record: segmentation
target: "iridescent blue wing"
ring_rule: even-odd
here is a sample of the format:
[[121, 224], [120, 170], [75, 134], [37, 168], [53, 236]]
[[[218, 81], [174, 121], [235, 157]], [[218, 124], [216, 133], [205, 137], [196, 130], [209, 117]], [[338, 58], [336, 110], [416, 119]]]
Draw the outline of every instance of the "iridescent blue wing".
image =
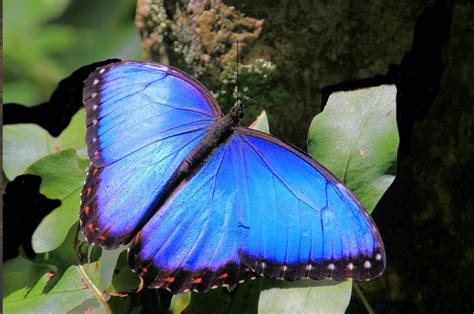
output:
[[324, 168], [302, 153], [272, 136], [240, 127], [232, 138], [218, 149], [205, 166], [175, 194], [145, 226], [132, 243], [129, 253], [130, 267], [139, 273], [149, 287], [164, 287], [176, 292], [189, 290], [204, 291], [210, 288], [242, 282], [257, 275], [292, 280], [303, 278], [321, 279], [325, 278], [367, 280], [380, 275], [385, 266], [385, 254], [380, 236], [371, 218], [350, 192]]
[[239, 244], [248, 231], [239, 224], [239, 190], [237, 178], [242, 175], [235, 165], [239, 162], [237, 147], [230, 145], [220, 147], [194, 177], [177, 191], [173, 198], [169, 199], [143, 228], [133, 241], [129, 250], [129, 263], [132, 269], [141, 275], [146, 286], [153, 288], [164, 287], [176, 293], [189, 290], [203, 291], [220, 286], [230, 285], [249, 277], [257, 276], [241, 263], [238, 253]]
[[257, 273], [272, 278], [282, 278], [286, 280], [294, 280], [302, 278], [343, 280], [347, 278], [358, 280], [368, 280], [380, 275], [385, 268], [385, 252], [380, 235], [372, 219], [350, 191], [327, 170], [309, 157], [273, 136], [240, 127], [237, 137], [241, 151], [241, 171], [247, 174], [245, 180], [238, 182], [245, 187], [242, 198], [250, 204], [244, 215], [249, 232], [239, 252], [242, 262]]
[[81, 196], [81, 209], [80, 218], [84, 234], [89, 243], [101, 244], [109, 249], [129, 241], [130, 237], [151, 214], [162, 193], [165, 186], [177, 168], [207, 132], [207, 128], [222, 112], [209, 92], [196, 81], [180, 71], [156, 64], [140, 62], [120, 62], [98, 69], [86, 80], [83, 96], [87, 118], [87, 141], [88, 153], [91, 163]]

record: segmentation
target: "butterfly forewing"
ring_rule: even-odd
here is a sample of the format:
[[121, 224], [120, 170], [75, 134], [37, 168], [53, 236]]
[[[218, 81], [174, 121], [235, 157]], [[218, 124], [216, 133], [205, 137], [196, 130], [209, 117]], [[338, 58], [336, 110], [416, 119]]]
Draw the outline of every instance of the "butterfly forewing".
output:
[[181, 72], [159, 65], [137, 62], [122, 62], [99, 69], [86, 80], [83, 96], [87, 115], [87, 136], [88, 152], [91, 163], [81, 196], [81, 212], [80, 216], [83, 230], [89, 243], [97, 243], [109, 248], [115, 247], [128, 241], [153, 208], [175, 171], [192, 150], [206, 134], [206, 127], [213, 123], [216, 116], [221, 114], [211, 95], [198, 83]]

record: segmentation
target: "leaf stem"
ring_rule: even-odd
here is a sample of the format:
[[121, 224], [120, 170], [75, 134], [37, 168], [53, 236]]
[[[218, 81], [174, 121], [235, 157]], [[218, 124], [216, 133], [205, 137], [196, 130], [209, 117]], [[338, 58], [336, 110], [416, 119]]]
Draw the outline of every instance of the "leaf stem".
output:
[[364, 305], [367, 311], [367, 313], [372, 314], [374, 314], [375, 313], [373, 309], [364, 295], [357, 283], [358, 282], [353, 281], [353, 287], [359, 297]]
[[78, 265], [78, 267], [82, 276], [86, 281], [88, 286], [91, 288], [100, 304], [102, 305], [106, 312], [107, 313], [112, 314], [112, 311], [103, 296], [99, 289], [98, 289], [89, 277], [83, 268], [82, 265]]

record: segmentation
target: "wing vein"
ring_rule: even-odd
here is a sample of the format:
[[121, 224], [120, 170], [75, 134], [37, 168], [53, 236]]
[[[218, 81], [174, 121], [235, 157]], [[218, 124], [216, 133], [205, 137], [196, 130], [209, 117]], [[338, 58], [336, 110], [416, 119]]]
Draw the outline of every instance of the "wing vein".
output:
[[211, 118], [214, 118], [214, 116], [203, 111], [191, 108], [182, 107], [178, 107], [163, 103], [153, 99], [153, 97], [152, 97], [145, 92], [143, 92], [144, 96], [152, 100], [159, 105], [171, 108], [178, 109], [184, 111], [192, 112], [200, 114], [207, 116]]
[[290, 188], [283, 178], [282, 178], [278, 175], [276, 173], [268, 162], [265, 158], [255, 147], [252, 143], [245, 138], [245, 136], [242, 136], [244, 140], [258, 156], [271, 172], [290, 192], [292, 194], [298, 199], [308, 206], [309, 207], [315, 209], [315, 208], [302, 199], [298, 194], [294, 192], [292, 188]]
[[[156, 141], [151, 142], [144, 145], [139, 148], [134, 150], [118, 159], [108, 164], [109, 165], [113, 164], [136, 152], [141, 150], [149, 146], [157, 143], [164, 140], [175, 137], [181, 135], [192, 133], [205, 129], [205, 127], [199, 127], [201, 128], [197, 128], [188, 130], [173, 134], [169, 136], [160, 139]], [[113, 144], [111, 144], [105, 147], [99, 149], [102, 151], [108, 147]], [[203, 131], [200, 135], [204, 134], [204, 132]]]

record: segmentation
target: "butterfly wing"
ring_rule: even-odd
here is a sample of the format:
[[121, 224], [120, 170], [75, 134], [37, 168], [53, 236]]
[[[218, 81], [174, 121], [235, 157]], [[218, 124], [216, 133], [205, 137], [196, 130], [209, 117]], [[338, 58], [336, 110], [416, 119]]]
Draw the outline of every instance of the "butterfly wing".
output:
[[240, 203], [237, 179], [241, 174], [235, 164], [239, 161], [237, 147], [230, 145], [223, 145], [216, 152], [189, 182], [179, 189], [173, 197], [169, 199], [143, 228], [132, 242], [129, 251], [129, 264], [134, 271], [140, 274], [146, 285], [151, 288], [165, 287], [176, 293], [191, 290], [203, 292], [209, 289], [233, 284], [239, 281], [256, 275], [240, 263], [238, 252], [239, 244], [247, 231], [243, 225], [239, 225], [240, 218], [238, 208]]
[[222, 112], [209, 92], [196, 81], [180, 71], [156, 64], [140, 62], [120, 62], [98, 69], [86, 81], [83, 95], [87, 119], [87, 133], [86, 138], [89, 158], [91, 163], [81, 196], [81, 209], [80, 218], [85, 236], [90, 243], [98, 243], [110, 249], [128, 241], [130, 237], [147, 218], [163, 191], [165, 186], [177, 168], [207, 132], [207, 128]]
[[330, 278], [340, 280], [351, 278], [358, 280], [369, 280], [381, 274], [385, 268], [385, 252], [380, 235], [372, 219], [348, 189], [323, 167], [309, 157], [273, 136], [245, 128], [240, 128], [237, 136], [242, 153], [241, 168], [247, 174], [245, 182], [238, 182], [245, 185], [248, 192], [244, 197], [249, 203], [247, 210], [249, 232], [243, 245], [240, 249], [241, 261], [257, 273], [272, 278], [282, 278], [288, 280], [294, 280], [306, 277], [316, 279]]
[[350, 278], [365, 280], [378, 276], [385, 268], [385, 255], [382, 241], [374, 224], [370, 217], [343, 184], [339, 182], [324, 168], [305, 155], [274, 137], [241, 127], [228, 142], [221, 146], [204, 167], [174, 195], [146, 225], [132, 243], [129, 253], [129, 262], [132, 269], [140, 274], [149, 287], [165, 287], [176, 293], [188, 290], [205, 291], [210, 288], [241, 282], [258, 274], [273, 278], [294, 280], [306, 277], [316, 279], [332, 278], [339, 280]]

